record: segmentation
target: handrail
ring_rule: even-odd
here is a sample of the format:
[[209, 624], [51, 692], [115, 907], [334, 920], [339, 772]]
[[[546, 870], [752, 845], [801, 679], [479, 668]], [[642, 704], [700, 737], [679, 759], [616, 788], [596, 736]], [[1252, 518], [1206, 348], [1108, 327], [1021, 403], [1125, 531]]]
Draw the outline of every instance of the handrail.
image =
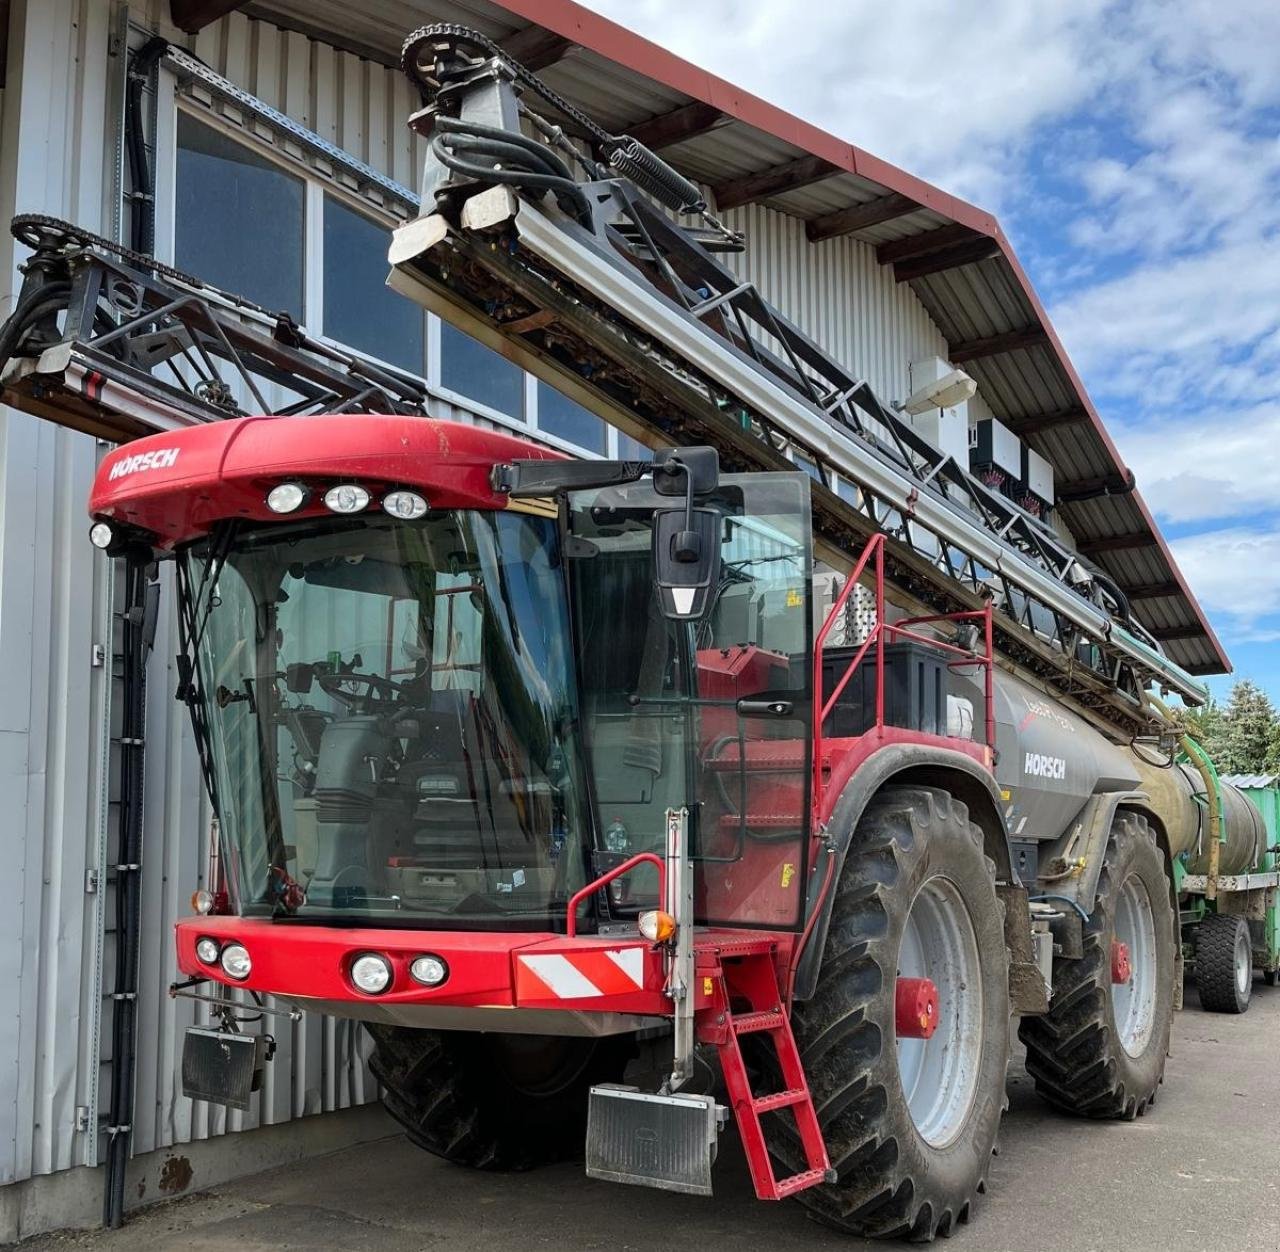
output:
[[[856, 670], [872, 642], [878, 642], [877, 653], [878, 666], [883, 660], [883, 646], [878, 618], [876, 626], [862, 645], [828, 701], [823, 700], [823, 656], [827, 638], [844, 609], [871, 557], [876, 556], [877, 607], [883, 603], [884, 564], [883, 559], [885, 536], [877, 532], [867, 543], [815, 639], [814, 650], [813, 706], [815, 711], [813, 731], [812, 802], [816, 804], [821, 788], [823, 728], [826, 717]], [[877, 724], [883, 718], [882, 689], [877, 690]]]
[[568, 938], [577, 938], [577, 912], [582, 900], [643, 863], [650, 863], [656, 866], [659, 876], [659, 899], [665, 902], [667, 869], [664, 859], [652, 852], [640, 852], [584, 886], [570, 898], [567, 908], [566, 934]]
[[[884, 534], [877, 534], [869, 540], [816, 637], [814, 648], [813, 798], [821, 793], [824, 723], [874, 643], [876, 648], [875, 727], [884, 725], [884, 650], [886, 637], [915, 641], [954, 658], [947, 661], [948, 668], [969, 664], [981, 665], [984, 670], [984, 714], [986, 747], [993, 752], [995, 745], [993, 609], [989, 600], [983, 609], [905, 618], [893, 624], [884, 621]], [[828, 696], [824, 696], [823, 656], [828, 637], [873, 556], [875, 560], [876, 621]], [[982, 623], [984, 651], [980, 653], [912, 631], [910, 627], [938, 621], [973, 621]]]

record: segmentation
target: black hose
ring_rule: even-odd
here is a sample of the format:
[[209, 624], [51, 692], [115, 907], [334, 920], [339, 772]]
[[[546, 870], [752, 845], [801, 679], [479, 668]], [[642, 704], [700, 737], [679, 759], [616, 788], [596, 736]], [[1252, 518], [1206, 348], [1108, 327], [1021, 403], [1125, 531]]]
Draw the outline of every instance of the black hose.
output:
[[552, 191], [562, 209], [588, 228], [591, 222], [590, 205], [582, 189], [572, 180], [541, 172], [506, 168], [498, 169], [468, 161], [455, 155], [445, 146], [452, 137], [441, 134], [432, 139], [431, 150], [437, 160], [451, 170], [482, 183]]
[[71, 284], [66, 281], [54, 281], [37, 287], [20, 297], [11, 315], [0, 327], [0, 369], [14, 355], [24, 332], [39, 321], [42, 316], [65, 309], [70, 298]]
[[135, 251], [150, 254], [154, 248], [155, 206], [153, 177], [147, 152], [142, 107], [142, 100], [152, 70], [169, 45], [163, 37], [154, 37], [130, 56], [126, 94], [125, 132], [132, 184], [133, 213], [130, 242]]
[[575, 181], [571, 168], [552, 148], [517, 131], [511, 131], [471, 121], [442, 117], [436, 119], [435, 133], [493, 140], [521, 148], [532, 156], [550, 165], [553, 172], [570, 181]]
[[561, 177], [548, 161], [542, 160], [542, 154], [531, 154], [521, 146], [486, 138], [452, 134], [445, 142], [452, 153], [469, 152], [507, 162], [507, 168], [529, 169], [533, 172], [541, 172], [556, 177]]

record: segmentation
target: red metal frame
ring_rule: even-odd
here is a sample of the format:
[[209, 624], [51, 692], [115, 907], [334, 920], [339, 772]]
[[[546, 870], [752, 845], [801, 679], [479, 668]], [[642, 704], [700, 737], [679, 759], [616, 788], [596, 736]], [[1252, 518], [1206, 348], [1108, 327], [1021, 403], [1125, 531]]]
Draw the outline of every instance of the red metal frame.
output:
[[[913, 640], [955, 658], [947, 662], [949, 668], [976, 664], [984, 667], [984, 743], [989, 752], [995, 747], [993, 622], [990, 601], [983, 609], [914, 617], [892, 624], [885, 621], [885, 535], [877, 534], [868, 541], [815, 639], [813, 662], [812, 802], [815, 815], [821, 812], [825, 747], [824, 724], [850, 680], [858, 670], [871, 647], [875, 646], [875, 719], [872, 727], [863, 735], [885, 736], [884, 704], [884, 650], [886, 637]], [[826, 640], [874, 557], [876, 623], [854, 655], [828, 697], [824, 698], [823, 662]], [[981, 655], [912, 630], [908, 628], [941, 621], [982, 623], [984, 651]], [[948, 737], [926, 736], [947, 742]]]
[[644, 863], [656, 865], [659, 877], [659, 889], [658, 898], [665, 903], [667, 899], [667, 871], [665, 861], [654, 852], [641, 852], [579, 889], [571, 898], [567, 907], [566, 936], [571, 939], [577, 937], [577, 913], [582, 901], [620, 877]]

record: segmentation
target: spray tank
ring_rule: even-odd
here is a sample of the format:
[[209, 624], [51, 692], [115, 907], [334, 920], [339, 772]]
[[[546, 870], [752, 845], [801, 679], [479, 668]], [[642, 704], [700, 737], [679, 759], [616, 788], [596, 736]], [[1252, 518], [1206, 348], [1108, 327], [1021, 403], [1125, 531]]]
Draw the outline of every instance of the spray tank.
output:
[[[1188, 872], [1208, 873], [1210, 810], [1204, 777], [1198, 767], [1155, 757], [1148, 749], [1112, 742], [1078, 715], [1014, 675], [998, 670], [994, 681], [997, 760], [995, 775], [1000, 785], [1008, 830], [1012, 840], [1041, 843], [1059, 841], [1095, 794], [1139, 793], [1147, 799], [1134, 802], [1155, 814], [1168, 839], [1171, 856], [1190, 853]], [[1220, 782], [1222, 826], [1217, 873], [1236, 874], [1258, 864], [1265, 847], [1265, 830], [1260, 814], [1238, 788]], [[980, 690], [957, 675], [953, 680], [957, 697], [980, 708]]]

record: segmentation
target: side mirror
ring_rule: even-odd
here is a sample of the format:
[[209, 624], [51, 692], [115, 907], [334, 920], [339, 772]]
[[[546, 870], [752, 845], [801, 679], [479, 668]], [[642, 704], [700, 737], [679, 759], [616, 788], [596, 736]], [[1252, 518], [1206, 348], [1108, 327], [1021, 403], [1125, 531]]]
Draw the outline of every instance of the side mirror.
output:
[[708, 509], [672, 509], [656, 512], [653, 521], [653, 554], [654, 575], [664, 616], [673, 620], [692, 621], [700, 619], [706, 612], [719, 577], [721, 557], [719, 512]]

